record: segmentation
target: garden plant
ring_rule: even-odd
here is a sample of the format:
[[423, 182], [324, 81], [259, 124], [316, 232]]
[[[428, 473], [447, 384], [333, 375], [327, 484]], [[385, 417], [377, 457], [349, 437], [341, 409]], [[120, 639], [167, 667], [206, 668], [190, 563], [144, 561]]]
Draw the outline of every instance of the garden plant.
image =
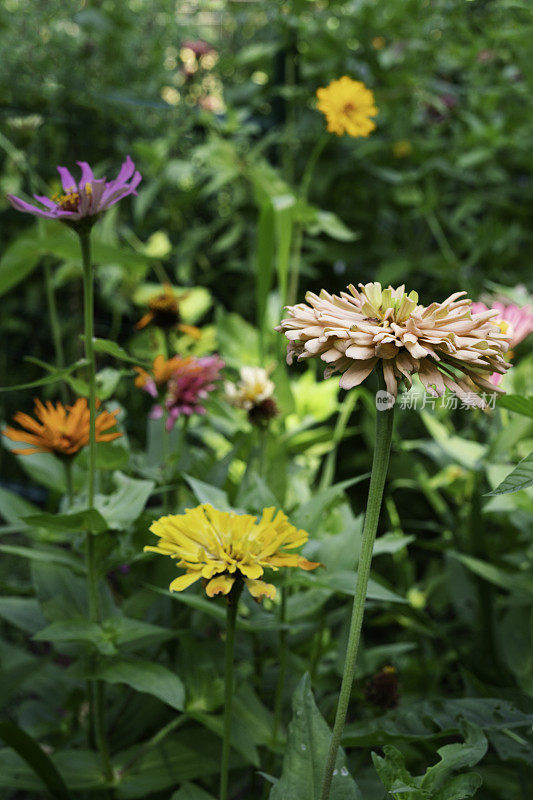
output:
[[531, 6], [518, 0], [290, 0], [286, 2], [95, 0], [6, 0], [0, 11], [2, 113], [0, 119], [0, 331], [0, 797], [10, 800], [135, 800], [531, 800], [533, 793], [533, 305], [531, 277]]

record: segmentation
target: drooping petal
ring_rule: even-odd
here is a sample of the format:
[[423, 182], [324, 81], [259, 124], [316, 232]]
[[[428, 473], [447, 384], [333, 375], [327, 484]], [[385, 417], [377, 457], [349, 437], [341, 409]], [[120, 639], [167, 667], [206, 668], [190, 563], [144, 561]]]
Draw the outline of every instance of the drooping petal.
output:
[[276, 589], [274, 585], [260, 580], [255, 580], [247, 579], [245, 582], [247, 588], [254, 599], [260, 601], [263, 596], [274, 599], [276, 595]]
[[227, 595], [231, 590], [235, 582], [236, 578], [235, 576], [225, 575], [218, 575], [210, 580], [206, 587], [206, 594], [210, 597], [220, 594]]

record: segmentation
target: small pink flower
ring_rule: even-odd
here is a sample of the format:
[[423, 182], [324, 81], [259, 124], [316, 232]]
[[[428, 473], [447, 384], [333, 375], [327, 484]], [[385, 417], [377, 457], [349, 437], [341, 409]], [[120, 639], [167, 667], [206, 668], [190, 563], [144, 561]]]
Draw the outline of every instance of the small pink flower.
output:
[[[503, 333], [508, 333], [510, 336], [510, 347], [513, 348], [525, 339], [529, 334], [533, 332], [533, 314], [530, 309], [529, 305], [521, 307], [511, 303], [507, 304], [498, 301], [494, 301], [491, 306], [490, 310], [497, 311], [499, 315], [492, 321], [501, 328]], [[489, 310], [485, 304], [480, 302], [472, 303], [472, 313], [480, 313]], [[492, 373], [490, 380], [494, 385], [498, 385], [503, 377], [497, 373]], [[512, 352], [508, 352], [507, 357], [512, 359]]]
[[[165, 402], [168, 417], [166, 425], [170, 431], [180, 415], [205, 414], [205, 409], [201, 402], [216, 388], [215, 383], [220, 377], [220, 371], [226, 365], [218, 356], [214, 355], [200, 358], [192, 357], [181, 359], [168, 382], [168, 391]], [[153, 410], [151, 416], [156, 417], [162, 417], [162, 406], [156, 406]]]
[[95, 179], [92, 169], [87, 162], [77, 162], [81, 169], [81, 180], [77, 183], [67, 168], [61, 166], [57, 167], [63, 185], [63, 194], [51, 199], [45, 196], [33, 195], [44, 208], [33, 205], [11, 194], [6, 195], [12, 206], [19, 211], [42, 217], [60, 220], [67, 223], [78, 223], [81, 219], [96, 217], [123, 198], [131, 194], [136, 194], [136, 189], [142, 178], [131, 159], [128, 155], [116, 179], [109, 182], [105, 179]]

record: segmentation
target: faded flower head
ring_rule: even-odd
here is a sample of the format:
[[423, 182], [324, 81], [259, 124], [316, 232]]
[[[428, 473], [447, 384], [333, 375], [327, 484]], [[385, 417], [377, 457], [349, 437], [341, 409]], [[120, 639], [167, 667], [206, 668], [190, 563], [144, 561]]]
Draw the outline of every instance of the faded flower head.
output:
[[[154, 326], [166, 331], [171, 330], [175, 328], [197, 340], [202, 335], [197, 327], [180, 323], [180, 316], [179, 301], [170, 283], [165, 283], [162, 288], [162, 291], [148, 300], [149, 312], [144, 315], [136, 324], [136, 328], [140, 330], [150, 325]], [[183, 300], [187, 296], [187, 292], [179, 299]]]
[[[492, 304], [490, 309], [483, 303], [479, 302], [472, 303], [472, 311], [475, 313], [480, 313], [491, 310], [497, 312], [497, 316], [492, 320], [494, 324], [498, 325], [501, 331], [510, 337], [510, 347], [513, 348], [526, 339], [529, 334], [533, 332], [533, 314], [530, 309], [529, 305], [520, 307], [515, 304], [505, 304], [496, 300]], [[491, 375], [490, 381], [495, 385], [498, 385], [502, 379], [502, 375], [496, 372]], [[514, 355], [511, 350], [506, 353], [506, 358], [509, 362]]]
[[266, 369], [259, 367], [245, 366], [240, 368], [240, 379], [237, 383], [229, 382], [225, 382], [225, 391], [227, 400], [233, 405], [248, 411], [253, 407], [261, 403], [273, 395], [275, 388], [274, 384], [269, 377], [269, 373]]
[[378, 110], [375, 104], [373, 92], [365, 86], [363, 82], [353, 80], [346, 75], [337, 80], [333, 80], [327, 87], [319, 88], [316, 93], [318, 100], [317, 108], [326, 116], [328, 131], [340, 136], [346, 133], [353, 137], [367, 137], [376, 127], [374, 121], [370, 118], [378, 114]]
[[427, 307], [419, 305], [417, 292], [406, 294], [404, 287], [382, 289], [381, 284], [377, 282], [360, 285], [360, 291], [352, 285], [339, 296], [331, 295], [323, 289], [319, 296], [309, 291], [306, 296], [307, 304], [303, 303], [288, 308], [289, 315], [276, 330], [284, 332], [289, 341], [287, 361], [291, 364], [295, 355], [299, 360], [316, 356], [329, 364], [324, 376], [341, 372], [340, 387], [349, 389], [362, 383], [381, 361], [387, 390], [396, 397], [398, 381], [411, 386], [413, 374], [418, 374], [428, 393], [436, 397], [444, 395], [446, 388], [456, 393], [465, 403], [483, 408], [487, 404], [479, 394], [480, 390], [496, 390], [488, 379], [493, 372], [504, 373], [509, 366], [503, 358], [511, 339], [494, 321], [497, 311], [487, 311], [477, 314], [471, 314], [471, 301], [463, 297], [466, 292], [457, 292], [441, 303], [436, 302]]
[[[14, 454], [27, 455], [40, 452], [49, 452], [64, 457], [74, 456], [80, 449], [89, 443], [90, 421], [90, 414], [86, 398], [78, 398], [72, 406], [64, 406], [59, 401], [55, 405], [48, 400], [45, 405], [36, 397], [34, 413], [38, 420], [22, 412], [17, 412], [13, 418], [24, 430], [8, 427], [3, 432], [4, 436], [13, 441], [29, 444], [32, 448], [12, 450]], [[103, 411], [96, 416], [96, 442], [111, 441], [123, 435], [119, 432], [105, 433], [116, 424], [118, 409], [112, 412]]]
[[78, 183], [66, 167], [57, 167], [62, 183], [63, 193], [51, 197], [33, 195], [44, 208], [40, 208], [10, 194], [6, 195], [12, 206], [17, 210], [37, 216], [59, 220], [75, 225], [84, 219], [97, 217], [104, 211], [128, 195], [136, 193], [136, 189], [141, 181], [141, 174], [136, 170], [132, 159], [128, 155], [116, 179], [109, 182], [105, 179], [95, 179], [92, 169], [87, 162], [77, 162], [81, 170], [81, 178]]
[[275, 597], [276, 591], [274, 586], [261, 580], [265, 568], [298, 567], [308, 570], [314, 569], [320, 564], [308, 561], [296, 553], [286, 552], [298, 548], [308, 540], [308, 534], [290, 524], [285, 514], [272, 508], [265, 508], [260, 521], [253, 515], [219, 511], [206, 503], [193, 509], [187, 509], [184, 514], [165, 516], [154, 522], [149, 530], [160, 538], [156, 546], [147, 546], [143, 549], [165, 555], [177, 560], [177, 566], [185, 568], [187, 572], [170, 583], [170, 591], [181, 591], [202, 578], [206, 582], [205, 589], [209, 597], [219, 594], [228, 595], [237, 580], [244, 581], [251, 595], [259, 601], [262, 596]]

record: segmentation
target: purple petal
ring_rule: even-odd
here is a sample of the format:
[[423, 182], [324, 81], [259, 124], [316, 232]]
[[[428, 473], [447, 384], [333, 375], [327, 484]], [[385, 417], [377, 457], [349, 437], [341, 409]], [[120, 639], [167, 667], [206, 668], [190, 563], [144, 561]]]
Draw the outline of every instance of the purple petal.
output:
[[134, 173], [135, 167], [134, 163], [129, 155], [126, 158], [126, 159], [121, 168], [117, 177], [112, 183], [117, 185], [121, 183], [125, 183]]
[[11, 204], [15, 209], [25, 213], [29, 213], [38, 216], [49, 218], [55, 218], [56, 214], [50, 211], [46, 211], [26, 202], [23, 200], [12, 195], [8, 194], [7, 197]]
[[92, 183], [94, 180], [94, 175], [92, 170], [88, 162], [84, 162], [77, 161], [78, 166], [80, 167], [82, 172], [81, 177], [80, 185], [84, 186], [87, 183]]
[[57, 204], [54, 202], [49, 198], [45, 196], [42, 196], [34, 195], [34, 198], [48, 208], [48, 209], [53, 210], [57, 208]]
[[71, 174], [67, 168], [58, 165], [57, 169], [60, 175], [64, 191], [67, 193], [77, 190], [77, 186], [76, 182]]

